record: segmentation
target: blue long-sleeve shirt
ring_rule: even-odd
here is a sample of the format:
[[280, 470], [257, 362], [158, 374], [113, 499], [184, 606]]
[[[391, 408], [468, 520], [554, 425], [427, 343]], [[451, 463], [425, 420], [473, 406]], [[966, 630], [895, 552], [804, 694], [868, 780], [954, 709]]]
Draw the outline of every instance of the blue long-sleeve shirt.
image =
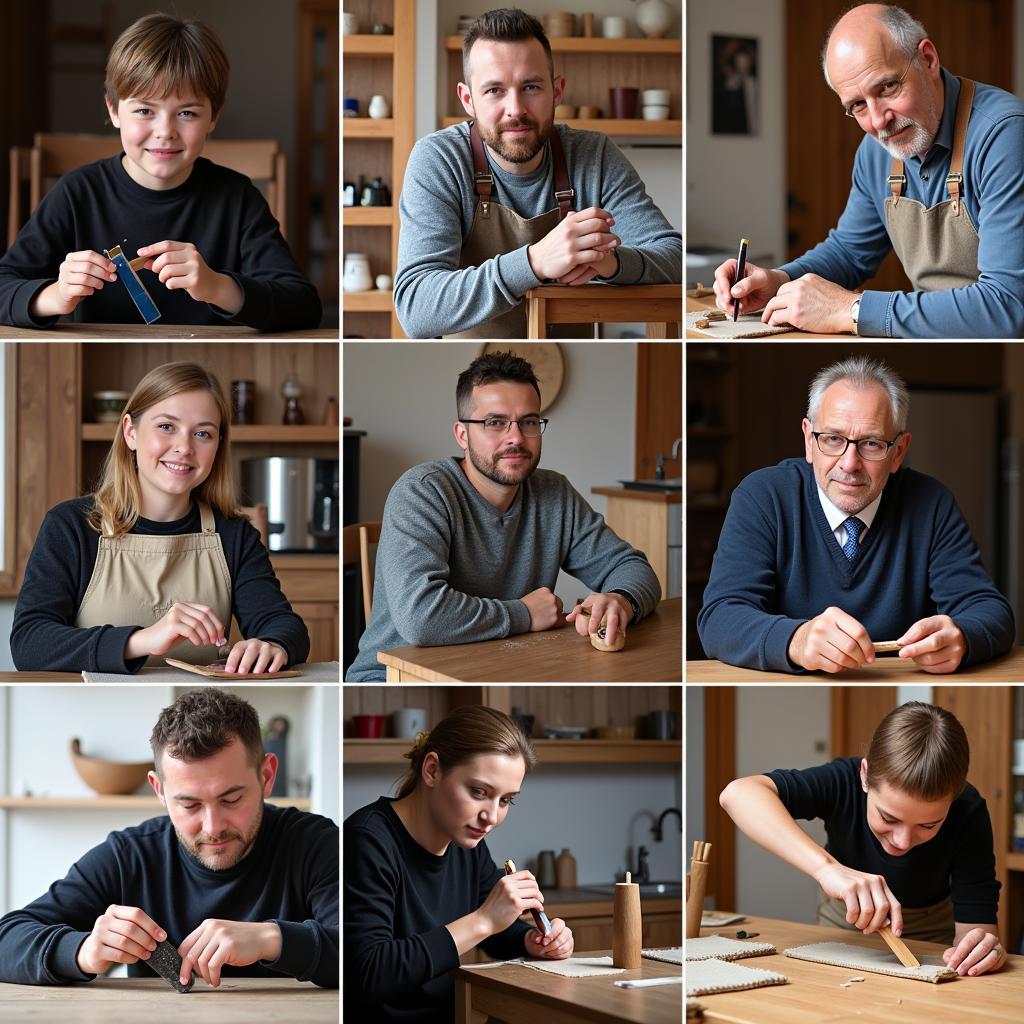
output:
[[821, 504], [812, 466], [796, 457], [750, 474], [733, 492], [698, 619], [699, 636], [708, 656], [735, 665], [769, 671], [799, 672], [786, 653], [797, 627], [835, 605], [859, 621], [875, 641], [900, 637], [915, 621], [937, 614], [949, 615], [964, 635], [967, 647], [961, 666], [987, 661], [1007, 651], [1013, 642], [1015, 625], [1011, 607], [984, 570], [979, 550], [951, 493], [939, 481], [904, 466], [890, 477], [883, 490], [879, 509], [854, 562], [849, 562], [836, 541]]
[[[857, 331], [864, 336], [922, 338], [1018, 338], [1024, 335], [1024, 175], [1021, 170], [1024, 147], [1024, 102], [1009, 93], [979, 82], [976, 88], [964, 153], [964, 203], [979, 236], [978, 281], [967, 287], [935, 291], [892, 292], [867, 290], [862, 297]], [[865, 135], [856, 153], [850, 196], [845, 211], [827, 239], [796, 260], [779, 267], [794, 279], [811, 272], [852, 290], [873, 276], [892, 247], [885, 223], [884, 203], [891, 192], [887, 182], [893, 159], [875, 139]], [[957, 77], [942, 69], [945, 99], [938, 135], [925, 157], [906, 159], [904, 197], [917, 200], [930, 209], [949, 199], [945, 181], [951, 161], [955, 113], [961, 87]]]

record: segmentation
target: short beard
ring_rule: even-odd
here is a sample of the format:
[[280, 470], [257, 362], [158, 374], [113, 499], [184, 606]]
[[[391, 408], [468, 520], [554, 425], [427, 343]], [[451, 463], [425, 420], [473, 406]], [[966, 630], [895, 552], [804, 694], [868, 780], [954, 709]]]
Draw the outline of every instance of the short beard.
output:
[[[540, 456], [534, 457], [533, 453], [524, 448], [506, 449], [499, 453], [494, 454], [489, 461], [482, 455], [474, 449], [467, 439], [467, 453], [473, 466], [486, 478], [502, 486], [517, 486], [525, 482], [536, 470]], [[531, 459], [526, 471], [519, 476], [508, 473], [501, 468], [500, 463], [501, 456], [513, 454], [522, 454]]]
[[[546, 144], [553, 128], [554, 120], [554, 110], [553, 105], [549, 117], [542, 123], [537, 124], [527, 119], [517, 119], [500, 124], [493, 129], [487, 129], [477, 120], [477, 127], [483, 142], [506, 161], [516, 164], [526, 163], [533, 159]], [[501, 129], [523, 128], [533, 128], [532, 132], [520, 138], [506, 138]]]
[[[252, 827], [246, 835], [235, 832], [225, 832], [216, 837], [201, 834], [194, 840], [187, 837], [175, 827], [175, 832], [180, 843], [191, 857], [209, 870], [218, 871], [233, 868], [245, 858], [251, 851], [259, 834], [263, 815], [263, 801], [261, 800], [257, 817]], [[228, 839], [240, 839], [241, 849], [230, 861], [222, 859], [211, 859], [201, 852], [201, 842], [222, 841]]]
[[907, 142], [894, 143], [882, 138], [875, 138], [894, 159], [903, 160], [914, 158], [924, 158], [934, 142], [938, 131], [940, 120], [936, 106], [932, 100], [927, 113], [929, 127], [905, 116], [894, 122], [893, 129], [897, 131], [907, 126], [912, 126], [913, 130], [910, 138]]

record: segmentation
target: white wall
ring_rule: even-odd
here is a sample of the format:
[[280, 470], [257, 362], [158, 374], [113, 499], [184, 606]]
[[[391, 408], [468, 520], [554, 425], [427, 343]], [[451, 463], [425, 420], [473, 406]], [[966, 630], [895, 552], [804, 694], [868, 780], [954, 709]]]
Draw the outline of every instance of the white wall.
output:
[[[734, 0], [728, 4], [713, 0], [689, 0], [687, 7], [686, 59], [687, 245], [717, 245], [733, 252], [742, 236], [751, 239], [751, 253], [771, 254], [777, 263], [784, 259], [786, 230], [785, 99], [784, 0]], [[757, 136], [711, 135], [711, 36], [715, 34], [755, 37], [760, 40], [758, 66], [760, 89], [761, 130]]]
[[[343, 413], [353, 418], [353, 427], [368, 431], [361, 443], [361, 520], [379, 520], [390, 488], [406, 469], [423, 462], [461, 453], [452, 434], [455, 386], [458, 376], [481, 351], [480, 343], [418, 341], [411, 343], [345, 343], [343, 357]], [[565, 363], [565, 381], [556, 402], [544, 413], [551, 421], [544, 436], [541, 466], [567, 475], [578, 492], [602, 515], [605, 509], [605, 498], [589, 493], [593, 486], [616, 485], [618, 480], [633, 478], [636, 345], [625, 343], [562, 343], [561, 348]], [[579, 587], [562, 573], [556, 591], [564, 602], [574, 603]]]
[[[642, 844], [648, 849], [651, 880], [681, 880], [681, 838], [676, 817], [666, 818], [663, 842], [656, 843], [649, 830], [663, 809], [682, 806], [680, 773], [677, 766], [614, 765], [600, 766], [541, 765], [527, 777], [521, 793], [503, 824], [486, 843], [496, 863], [511, 857], [519, 867], [535, 870], [539, 850], [553, 849], [556, 856], [567, 846], [577, 861], [577, 878], [580, 885], [612, 882], [617, 874], [635, 866], [635, 848]], [[402, 772], [400, 767], [345, 765], [343, 783], [343, 813], [345, 817], [383, 795], [395, 796], [393, 785]]]

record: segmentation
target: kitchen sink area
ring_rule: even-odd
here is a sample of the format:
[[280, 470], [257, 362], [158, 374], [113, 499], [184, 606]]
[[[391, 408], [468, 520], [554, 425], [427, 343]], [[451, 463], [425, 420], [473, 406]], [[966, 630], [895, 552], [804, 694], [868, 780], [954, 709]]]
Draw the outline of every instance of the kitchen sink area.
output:
[[[641, 897], [673, 897], [678, 898], [682, 896], [683, 887], [680, 881], [652, 882], [638, 883]], [[605, 895], [610, 895], [614, 894], [615, 883], [594, 885], [583, 885], [579, 887], [581, 891], [599, 893]]]
[[626, 481], [622, 480], [618, 481], [626, 490], [651, 491], [661, 493], [681, 493], [682, 482], [680, 476], [675, 478], [653, 479]]

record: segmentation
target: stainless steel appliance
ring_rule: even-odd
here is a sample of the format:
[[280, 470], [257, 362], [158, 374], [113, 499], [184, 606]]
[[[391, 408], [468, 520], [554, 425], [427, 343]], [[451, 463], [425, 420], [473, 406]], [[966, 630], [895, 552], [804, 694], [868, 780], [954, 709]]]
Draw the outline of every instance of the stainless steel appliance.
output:
[[339, 460], [330, 459], [267, 457], [241, 460], [243, 501], [247, 504], [266, 504], [268, 512], [268, 547], [273, 552], [338, 552], [339, 510]]

